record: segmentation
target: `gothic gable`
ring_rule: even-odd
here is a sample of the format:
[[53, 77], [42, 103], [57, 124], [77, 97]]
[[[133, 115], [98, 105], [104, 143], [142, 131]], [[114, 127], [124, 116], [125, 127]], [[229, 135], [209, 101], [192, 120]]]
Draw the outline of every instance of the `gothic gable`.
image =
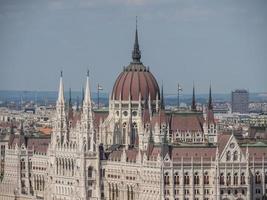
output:
[[244, 156], [242, 151], [234, 135], [231, 135], [222, 152], [220, 157], [220, 161], [223, 162], [245, 162], [245, 156]]

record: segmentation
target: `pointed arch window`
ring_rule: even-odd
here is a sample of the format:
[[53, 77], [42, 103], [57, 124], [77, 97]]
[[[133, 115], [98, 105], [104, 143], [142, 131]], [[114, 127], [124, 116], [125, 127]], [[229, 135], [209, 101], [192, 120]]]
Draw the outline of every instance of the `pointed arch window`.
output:
[[224, 175], [222, 172], [220, 175], [220, 184], [223, 185], [225, 184]]
[[188, 172], [186, 172], [184, 176], [184, 183], [185, 185], [189, 185], [190, 184], [190, 180]]
[[259, 171], [257, 171], [255, 175], [255, 183], [257, 184], [261, 184], [261, 176]]
[[238, 185], [238, 175], [239, 174], [235, 173], [233, 179], [233, 183], [234, 185]]
[[234, 151], [233, 158], [234, 161], [237, 161], [238, 159], [238, 152], [236, 151]]
[[226, 178], [226, 182], [227, 186], [231, 185], [231, 177], [230, 173], [228, 173]]
[[132, 125], [132, 134], [131, 141], [132, 139], [132, 144], [135, 144], [136, 137], [138, 133], [137, 124], [135, 121]]
[[240, 179], [240, 181], [241, 185], [247, 184], [245, 182], [245, 175], [246, 174], [242, 173]]
[[204, 173], [204, 185], [209, 185], [209, 175], [207, 171]]
[[167, 171], [164, 176], [164, 183], [165, 185], [169, 185], [170, 183], [169, 179], [169, 175]]
[[174, 176], [174, 183], [175, 185], [179, 185], [179, 175], [177, 171]]
[[197, 172], [194, 174], [194, 183], [195, 185], [199, 185], [199, 176]]
[[122, 143], [125, 144], [126, 144], [126, 132], [127, 126], [126, 122], [124, 122], [122, 128]]
[[226, 160], [229, 161], [231, 160], [231, 152], [229, 151], [227, 151], [226, 156]]

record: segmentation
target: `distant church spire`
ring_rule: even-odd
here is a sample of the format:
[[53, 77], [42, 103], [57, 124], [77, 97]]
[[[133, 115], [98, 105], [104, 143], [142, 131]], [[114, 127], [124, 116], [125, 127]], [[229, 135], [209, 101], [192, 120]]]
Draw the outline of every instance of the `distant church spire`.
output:
[[192, 102], [191, 109], [192, 111], [196, 111], [196, 106], [195, 93], [195, 86], [193, 83], [193, 89]]
[[208, 109], [211, 110], [213, 109], [212, 100], [211, 88], [211, 84], [210, 86], [209, 91], [209, 98], [208, 105]]
[[63, 71], [61, 71], [60, 76], [59, 90], [58, 94], [58, 98], [57, 103], [60, 104], [64, 104], [64, 93], [63, 78]]
[[135, 40], [134, 47], [132, 53], [133, 64], [134, 63], [140, 63], [141, 55], [141, 51], [139, 49], [138, 35], [137, 22], [137, 16], [136, 18], [136, 25]]

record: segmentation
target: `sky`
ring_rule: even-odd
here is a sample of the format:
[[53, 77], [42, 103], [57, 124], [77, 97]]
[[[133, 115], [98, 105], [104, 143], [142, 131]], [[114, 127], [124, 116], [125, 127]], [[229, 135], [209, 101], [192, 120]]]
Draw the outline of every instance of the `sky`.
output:
[[86, 71], [90, 69], [91, 87], [95, 92], [98, 83], [102, 85], [104, 92], [110, 92], [117, 77], [124, 67], [129, 64], [134, 41], [135, 19], [138, 15], [139, 42], [142, 55], [142, 62], [148, 66], [160, 85], [163, 81], [165, 93], [176, 93], [178, 82], [182, 87], [184, 93], [191, 93], [194, 81], [197, 93], [207, 93], [211, 82], [214, 93], [228, 93], [237, 88], [247, 89], [251, 92], [267, 92], [267, 0], [261, 0], [74, 0], [0, 0], [0, 90], [12, 90], [57, 91], [60, 71], [63, 70], [65, 91], [70, 87], [74, 90], [80, 90], [85, 83]]

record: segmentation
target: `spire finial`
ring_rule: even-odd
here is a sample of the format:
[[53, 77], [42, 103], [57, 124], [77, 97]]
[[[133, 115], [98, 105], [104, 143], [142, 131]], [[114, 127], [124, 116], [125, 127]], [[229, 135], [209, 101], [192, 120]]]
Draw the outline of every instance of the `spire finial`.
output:
[[193, 81], [193, 91], [192, 102], [191, 109], [192, 111], [196, 111], [196, 106], [195, 93], [195, 86]]
[[138, 17], [136, 15], [136, 30], [138, 30]]
[[212, 110], [213, 109], [212, 102], [211, 87], [211, 84], [210, 82], [209, 95], [208, 108], [210, 110]]
[[89, 77], [89, 69], [87, 69], [87, 77]]
[[141, 55], [141, 51], [139, 49], [138, 35], [137, 22], [137, 15], [136, 17], [136, 24], [135, 39], [134, 48], [132, 52], [132, 55], [133, 63], [140, 63]]
[[60, 77], [63, 77], [63, 70], [61, 70], [60, 73]]

